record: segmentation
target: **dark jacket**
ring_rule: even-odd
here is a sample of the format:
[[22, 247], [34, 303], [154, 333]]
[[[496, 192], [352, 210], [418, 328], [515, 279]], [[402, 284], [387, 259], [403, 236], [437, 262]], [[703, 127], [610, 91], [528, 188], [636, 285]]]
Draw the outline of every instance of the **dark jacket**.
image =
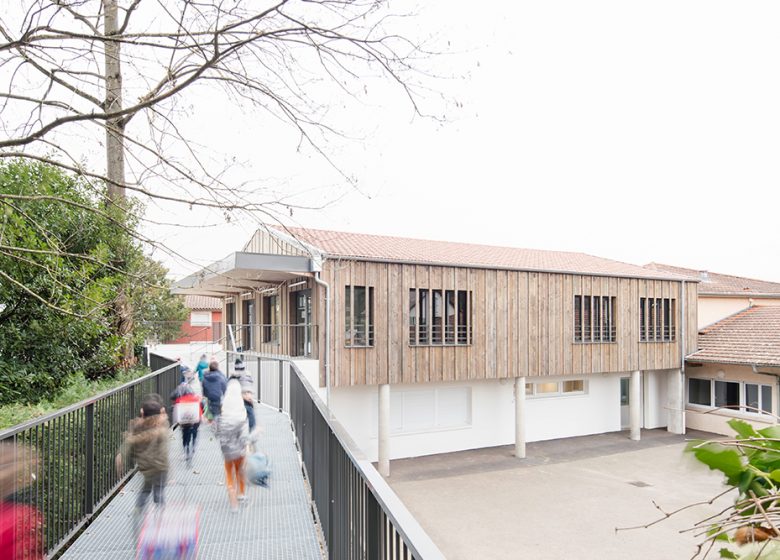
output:
[[202, 384], [203, 386], [203, 394], [213, 406], [220, 404], [226, 389], [227, 381], [225, 376], [222, 372], [218, 371], [208, 371], [204, 376]]

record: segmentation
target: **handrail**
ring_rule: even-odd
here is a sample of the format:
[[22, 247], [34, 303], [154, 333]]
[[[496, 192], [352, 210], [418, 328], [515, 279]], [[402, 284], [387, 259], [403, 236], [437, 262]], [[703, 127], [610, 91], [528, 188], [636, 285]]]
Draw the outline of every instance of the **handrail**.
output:
[[177, 361], [164, 367], [149, 373], [143, 376], [114, 388], [103, 392], [58, 410], [29, 420], [7, 429], [0, 431], [0, 440], [7, 438], [38, 424], [53, 420], [76, 410], [120, 392], [128, 388], [142, 383], [179, 365]]
[[29, 543], [36, 549], [32, 556], [52, 558], [58, 554], [75, 535], [91, 522], [94, 515], [136, 471], [127, 463], [121, 473], [117, 471], [114, 459], [129, 421], [138, 415], [144, 393], [169, 394], [179, 382], [179, 363], [162, 356], [149, 354], [151, 364], [165, 364], [153, 372], [59, 410], [28, 421], [0, 432], [0, 442], [13, 446], [13, 460], [18, 462], [15, 468], [28, 470], [31, 477], [17, 487], [14, 500], [31, 505], [42, 514], [44, 524], [41, 530], [33, 516], [28, 516], [20, 529], [36, 536]]
[[294, 362], [289, 360], [291, 368], [301, 382], [309, 397], [330, 428], [333, 434], [353, 464], [364, 478], [376, 500], [381, 504], [386, 514], [393, 523], [394, 527], [400, 534], [416, 559], [433, 560], [445, 560], [444, 556], [417, 521], [358, 446], [346, 430], [332, 414], [328, 408]]

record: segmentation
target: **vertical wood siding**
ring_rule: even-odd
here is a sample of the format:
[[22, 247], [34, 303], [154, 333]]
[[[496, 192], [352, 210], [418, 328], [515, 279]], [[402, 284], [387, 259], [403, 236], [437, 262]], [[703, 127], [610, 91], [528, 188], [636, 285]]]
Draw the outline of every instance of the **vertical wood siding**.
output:
[[[686, 353], [696, 349], [696, 305], [698, 284], [686, 282], [684, 294], [680, 282], [577, 275], [339, 260], [324, 262], [322, 278], [331, 285], [331, 342], [330, 355], [332, 387], [384, 383], [422, 383], [436, 381], [506, 378], [517, 376], [576, 375], [681, 367], [682, 298], [686, 298], [684, 309], [687, 317]], [[470, 291], [473, 344], [466, 346], [409, 346], [409, 290], [413, 288]], [[574, 343], [573, 304], [575, 295], [615, 296], [616, 341], [612, 343]], [[374, 346], [369, 348], [348, 348], [344, 346], [345, 321], [344, 294], [347, 285], [374, 286]], [[639, 342], [639, 297], [672, 298], [676, 300], [676, 336], [674, 342]], [[324, 305], [319, 298], [313, 321], [319, 325], [320, 347], [324, 349]]]

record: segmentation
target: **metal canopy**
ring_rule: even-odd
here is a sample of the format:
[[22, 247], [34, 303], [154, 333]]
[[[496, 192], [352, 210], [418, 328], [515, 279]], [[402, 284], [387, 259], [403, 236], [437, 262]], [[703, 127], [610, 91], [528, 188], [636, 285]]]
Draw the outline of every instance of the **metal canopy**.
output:
[[288, 280], [317, 271], [310, 257], [242, 252], [235, 252], [225, 258], [210, 265], [174, 283], [172, 292], [178, 294], [202, 295], [216, 297], [225, 297], [273, 286]]

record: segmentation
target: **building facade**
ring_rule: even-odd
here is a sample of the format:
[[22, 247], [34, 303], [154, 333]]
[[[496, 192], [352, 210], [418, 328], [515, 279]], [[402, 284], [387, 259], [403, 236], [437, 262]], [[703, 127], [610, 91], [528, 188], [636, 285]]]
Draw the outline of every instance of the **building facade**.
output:
[[696, 350], [697, 279], [580, 254], [494, 247], [313, 230], [268, 228], [257, 232], [242, 251], [178, 283], [179, 290], [224, 297], [224, 316], [236, 348], [266, 354], [287, 355], [306, 360], [332, 411], [370, 458], [382, 460], [514, 443], [517, 456], [523, 456], [525, 442], [630, 429], [633, 437], [639, 437], [639, 428], [664, 428], [683, 433], [684, 356]]

